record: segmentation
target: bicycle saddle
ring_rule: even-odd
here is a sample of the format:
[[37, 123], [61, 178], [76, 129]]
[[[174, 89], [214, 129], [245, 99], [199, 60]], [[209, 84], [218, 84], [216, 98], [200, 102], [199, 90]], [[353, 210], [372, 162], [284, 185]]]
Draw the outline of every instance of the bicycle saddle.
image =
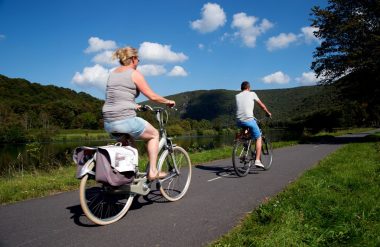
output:
[[241, 127], [240, 136], [242, 138], [250, 139], [251, 137], [251, 132], [249, 127]]
[[125, 133], [110, 133], [111, 137], [115, 139], [116, 141], [120, 142], [124, 145], [128, 145], [130, 141], [132, 138], [129, 134]]
[[126, 133], [119, 133], [114, 132], [110, 133], [111, 136], [115, 138], [120, 138], [124, 136], [128, 137], [129, 139], [130, 137], [130, 135]]

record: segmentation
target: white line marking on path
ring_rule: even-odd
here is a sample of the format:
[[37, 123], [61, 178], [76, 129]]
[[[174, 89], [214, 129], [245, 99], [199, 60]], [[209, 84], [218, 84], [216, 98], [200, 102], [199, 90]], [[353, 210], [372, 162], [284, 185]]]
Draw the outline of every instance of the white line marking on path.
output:
[[208, 182], [209, 182], [222, 178], [221, 176], [219, 177], [218, 177], [208, 180]]

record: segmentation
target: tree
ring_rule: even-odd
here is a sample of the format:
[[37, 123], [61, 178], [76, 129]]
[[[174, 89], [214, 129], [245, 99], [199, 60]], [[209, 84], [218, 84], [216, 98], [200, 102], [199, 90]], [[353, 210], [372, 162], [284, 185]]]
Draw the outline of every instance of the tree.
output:
[[76, 128], [89, 129], [96, 129], [98, 128], [98, 124], [96, 116], [91, 112], [84, 112], [75, 117], [75, 118], [72, 122], [72, 126], [70, 126]]
[[324, 9], [318, 6], [313, 7], [312, 12], [314, 19], [312, 19], [312, 26], [317, 28], [315, 35], [323, 41], [313, 54], [314, 60], [311, 67], [315, 72], [318, 77], [322, 79], [320, 83], [325, 84], [330, 83], [341, 77], [351, 73], [362, 73], [364, 72], [372, 74], [378, 72], [380, 67], [380, 0], [328, 0], [328, 6]]
[[328, 0], [328, 6], [324, 9], [317, 6], [312, 9], [314, 16], [312, 20], [312, 24], [317, 30], [314, 34], [323, 41], [313, 54], [314, 60], [311, 67], [320, 79], [320, 84], [333, 84], [339, 91], [341, 104], [358, 106], [357, 111], [349, 111], [345, 108], [344, 116], [350, 116], [351, 119], [362, 120], [358, 125], [377, 125], [380, 121], [380, 117], [376, 110], [380, 108], [380, 58], [380, 0]]

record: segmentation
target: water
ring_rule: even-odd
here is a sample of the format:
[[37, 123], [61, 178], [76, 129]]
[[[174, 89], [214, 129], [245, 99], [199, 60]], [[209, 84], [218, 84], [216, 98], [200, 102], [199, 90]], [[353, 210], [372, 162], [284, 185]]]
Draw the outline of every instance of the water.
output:
[[[67, 166], [72, 165], [72, 153], [75, 148], [79, 146], [102, 146], [115, 142], [112, 140], [97, 140], [95, 141], [79, 141], [65, 142], [22, 144], [12, 144], [0, 145], [0, 176], [2, 176], [23, 170], [31, 171], [35, 169], [38, 170], [46, 170], [53, 169], [60, 166]], [[197, 136], [177, 137], [173, 139], [173, 142], [191, 152], [206, 150], [220, 147], [226, 145], [232, 145], [233, 143], [234, 136], [222, 135], [224, 136]], [[267, 134], [272, 141], [293, 140], [298, 138], [300, 134], [280, 129], [271, 129]], [[145, 146], [143, 141], [137, 141], [136, 144], [140, 154], [145, 154]]]

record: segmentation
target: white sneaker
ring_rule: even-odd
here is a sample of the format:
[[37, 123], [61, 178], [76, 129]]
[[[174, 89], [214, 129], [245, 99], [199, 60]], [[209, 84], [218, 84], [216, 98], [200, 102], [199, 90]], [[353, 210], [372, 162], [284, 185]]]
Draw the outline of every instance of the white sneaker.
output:
[[257, 167], [264, 168], [264, 166], [261, 162], [260, 160], [255, 160], [255, 166]]

